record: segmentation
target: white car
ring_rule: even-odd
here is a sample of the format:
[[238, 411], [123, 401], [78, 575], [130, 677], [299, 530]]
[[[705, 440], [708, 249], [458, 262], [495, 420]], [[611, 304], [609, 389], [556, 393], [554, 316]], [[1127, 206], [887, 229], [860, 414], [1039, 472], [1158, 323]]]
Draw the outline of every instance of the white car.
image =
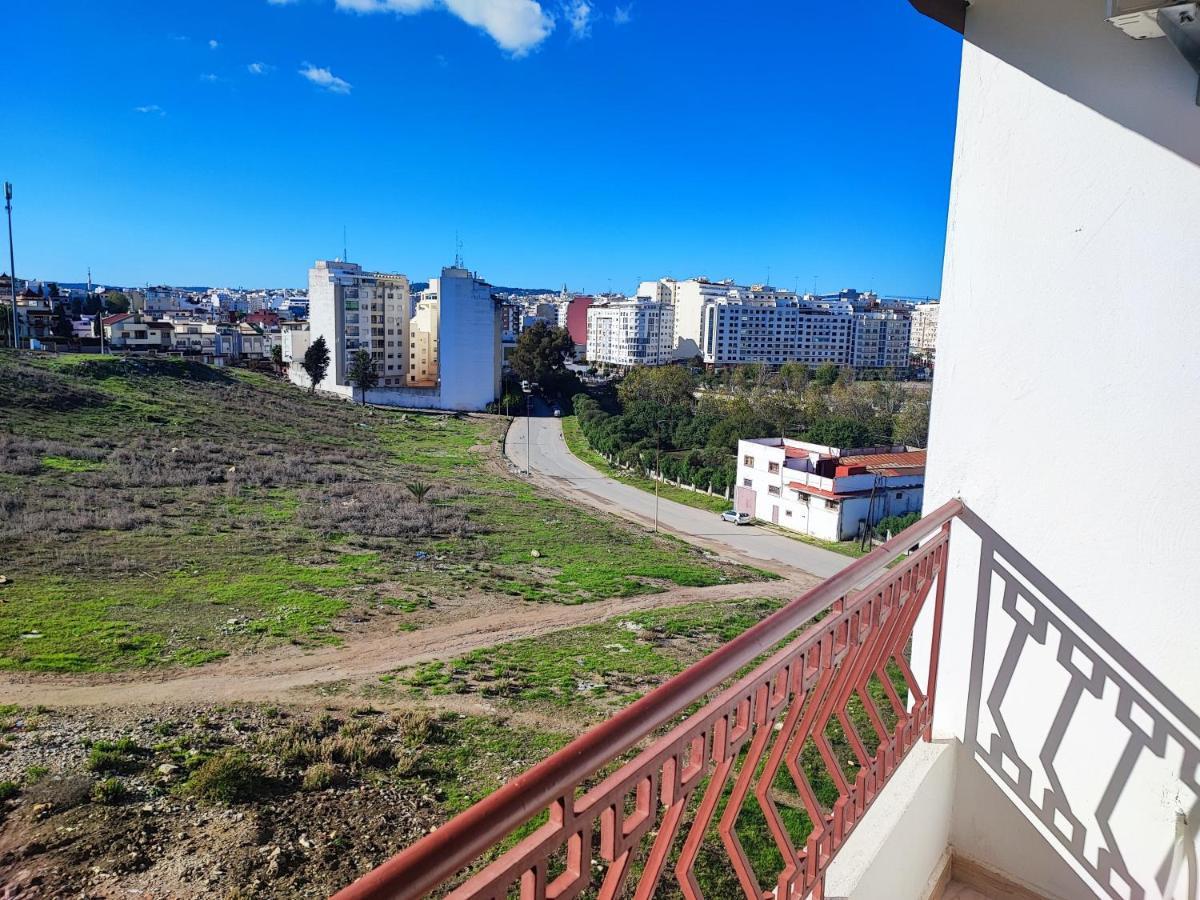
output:
[[561, 409], [556, 406], [553, 410], [553, 416], [557, 418], [561, 418], [562, 414]]
[[739, 512], [735, 510], [728, 510], [722, 514], [723, 521], [738, 525], [748, 525], [752, 523], [753, 517], [750, 513], [743, 512]]

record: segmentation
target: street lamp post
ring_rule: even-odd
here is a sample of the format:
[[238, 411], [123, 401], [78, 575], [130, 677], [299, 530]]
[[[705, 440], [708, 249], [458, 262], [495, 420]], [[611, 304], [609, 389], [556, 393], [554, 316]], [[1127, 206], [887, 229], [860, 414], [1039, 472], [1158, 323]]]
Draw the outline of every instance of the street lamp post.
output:
[[12, 337], [14, 350], [19, 349], [17, 304], [16, 297], [16, 281], [12, 226], [12, 184], [5, 181], [4, 187], [6, 206], [10, 255], [10, 289], [12, 309]]
[[661, 477], [661, 435], [662, 427], [665, 423], [664, 419], [657, 422], [656, 441], [655, 486], [654, 532], [658, 533], [659, 505], [659, 484]]
[[531, 433], [532, 401], [533, 391], [539, 388], [538, 383], [533, 383], [526, 381], [522, 381], [522, 389], [526, 396], [527, 412], [527, 416], [526, 475], [532, 475], [532, 464], [531, 460], [532, 448]]

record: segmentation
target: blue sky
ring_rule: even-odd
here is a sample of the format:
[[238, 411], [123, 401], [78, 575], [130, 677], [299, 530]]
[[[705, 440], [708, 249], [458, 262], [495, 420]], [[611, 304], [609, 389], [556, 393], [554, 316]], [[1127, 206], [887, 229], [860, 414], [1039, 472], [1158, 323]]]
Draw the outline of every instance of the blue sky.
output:
[[900, 0], [855, 4], [786, 0], [668, 2], [660, 0], [212, 0], [201, 2], [42, 0], [9, 9], [7, 124], [0, 178], [13, 181], [18, 270], [21, 276], [83, 281], [89, 264], [98, 283], [168, 283], [242, 286], [303, 285], [311, 260], [340, 255], [345, 224], [351, 260], [423, 280], [453, 259], [457, 230], [467, 264], [495, 284], [631, 290], [640, 277], [707, 275], [810, 289], [854, 286], [919, 297], [939, 293], [956, 99], [959, 41]]

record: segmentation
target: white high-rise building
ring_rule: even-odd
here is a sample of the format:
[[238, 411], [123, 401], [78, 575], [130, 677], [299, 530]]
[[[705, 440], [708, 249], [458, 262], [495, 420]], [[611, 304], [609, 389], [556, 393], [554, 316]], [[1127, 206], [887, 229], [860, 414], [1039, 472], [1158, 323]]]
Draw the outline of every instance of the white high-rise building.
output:
[[915, 305], [912, 312], [912, 322], [910, 340], [910, 355], [914, 357], [932, 357], [935, 350], [940, 302], [928, 302]]
[[[318, 261], [309, 272], [310, 342], [324, 336], [331, 355], [330, 370], [321, 388], [351, 396], [355, 390], [348, 377], [353, 356], [366, 349], [375, 361], [380, 382], [368, 399], [378, 404], [462, 410], [482, 410], [497, 397], [500, 387], [500, 315], [489, 285], [461, 267], [446, 267], [419, 296], [414, 308], [410, 282], [405, 275], [366, 272], [357, 264], [335, 261]], [[306, 384], [298, 363], [289, 367], [294, 380]]]
[[335, 260], [317, 262], [309, 272], [310, 319], [313, 340], [323, 335], [330, 350], [331, 360], [327, 389], [349, 387], [348, 374], [353, 357], [362, 349], [370, 352], [377, 365], [380, 387], [404, 386], [407, 382], [408, 368], [407, 361], [410, 297], [411, 290], [408, 278], [404, 275], [366, 272], [357, 264]]
[[910, 363], [910, 334], [911, 318], [909, 313], [896, 310], [875, 308], [871, 310], [855, 311], [852, 315], [852, 342], [849, 364], [857, 368], [890, 369], [905, 369]]
[[587, 311], [587, 358], [589, 362], [622, 367], [665, 364], [672, 359], [674, 317], [672, 305], [649, 297], [638, 297], [631, 299], [593, 305]]
[[736, 290], [726, 297], [708, 301], [703, 308], [701, 339], [701, 355], [707, 365], [721, 366], [754, 363], [776, 366], [789, 362], [797, 362], [814, 366], [826, 363], [845, 365], [851, 363], [854, 328], [854, 310], [847, 304], [820, 302], [812, 298], [799, 298], [790, 293], [769, 292], [757, 287], [740, 296]]

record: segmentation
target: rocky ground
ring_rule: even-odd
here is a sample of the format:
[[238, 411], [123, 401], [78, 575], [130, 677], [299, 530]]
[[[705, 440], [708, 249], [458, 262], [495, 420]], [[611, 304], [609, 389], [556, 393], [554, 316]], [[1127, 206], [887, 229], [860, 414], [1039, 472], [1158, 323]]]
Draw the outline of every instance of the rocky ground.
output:
[[386, 713], [371, 709], [290, 711], [268, 706], [187, 706], [141, 710], [71, 711], [68, 716], [45, 708], [3, 708], [4, 751], [0, 755], [0, 894], [8, 900], [31, 898], [319, 897], [328, 895], [424, 833], [445, 817], [435, 796], [418, 778], [404, 778], [414, 746], [440, 725], [434, 717], [410, 712]]

